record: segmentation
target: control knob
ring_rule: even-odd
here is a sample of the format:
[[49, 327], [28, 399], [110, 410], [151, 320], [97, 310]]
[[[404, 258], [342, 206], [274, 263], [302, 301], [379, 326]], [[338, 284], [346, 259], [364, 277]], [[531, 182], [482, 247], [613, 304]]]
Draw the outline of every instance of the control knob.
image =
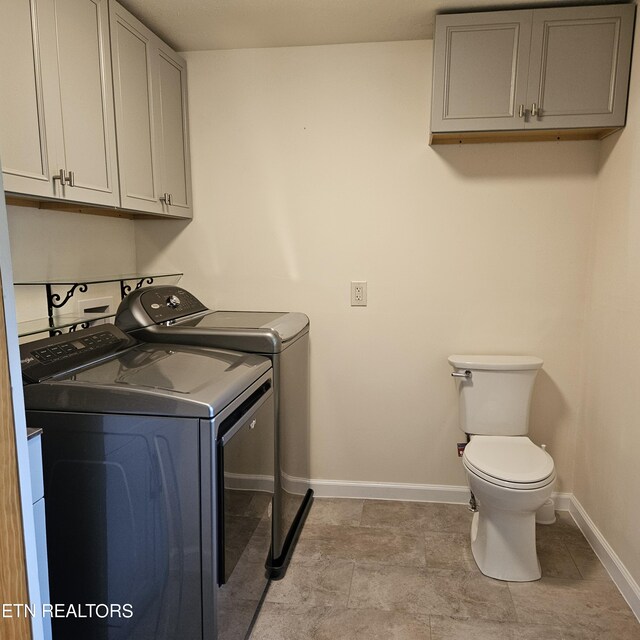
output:
[[174, 308], [178, 307], [179, 306], [181, 301], [180, 300], [176, 295], [171, 295], [167, 300], [167, 306]]

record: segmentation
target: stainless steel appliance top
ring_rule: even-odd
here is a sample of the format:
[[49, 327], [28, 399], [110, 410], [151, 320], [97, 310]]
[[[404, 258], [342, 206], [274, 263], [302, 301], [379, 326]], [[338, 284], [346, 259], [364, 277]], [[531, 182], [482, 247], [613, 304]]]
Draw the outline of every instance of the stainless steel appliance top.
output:
[[[50, 410], [76, 412], [149, 415], [213, 418], [238, 396], [270, 370], [271, 362], [263, 356], [188, 346], [139, 344], [129, 342], [122, 348], [121, 332], [111, 324], [22, 345], [23, 367], [34, 366], [35, 356], [45, 357], [52, 352], [56, 354], [56, 360], [45, 363], [50, 375], [40, 379], [39, 384], [26, 384], [25, 389], [25, 402], [28, 410]], [[66, 354], [67, 345], [84, 345], [83, 341], [92, 337], [100, 346], [75, 350], [82, 352]], [[114, 352], [104, 352], [109, 343], [113, 343]]]
[[178, 343], [205, 346], [212, 344], [218, 347], [267, 354], [279, 353], [309, 330], [309, 320], [306, 314], [291, 312], [221, 311], [211, 311], [189, 292], [178, 286], [151, 286], [131, 292], [119, 306], [115, 322], [118, 327], [146, 341]]

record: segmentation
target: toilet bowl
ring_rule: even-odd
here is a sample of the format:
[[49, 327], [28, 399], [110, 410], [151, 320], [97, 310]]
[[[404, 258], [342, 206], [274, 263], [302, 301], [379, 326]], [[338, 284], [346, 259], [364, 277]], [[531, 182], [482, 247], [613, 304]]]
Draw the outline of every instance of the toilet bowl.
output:
[[463, 461], [466, 477], [477, 507], [471, 530], [471, 546], [474, 558], [482, 573], [496, 579], [518, 582], [537, 580], [542, 576], [536, 551], [535, 530], [536, 512], [551, 496], [556, 475], [553, 459], [544, 449], [534, 444], [528, 437], [529, 411], [535, 378], [543, 363], [541, 359], [530, 356], [453, 355], [449, 357], [458, 390], [460, 427], [470, 438], [464, 450]]
[[474, 558], [482, 573], [496, 579], [519, 582], [537, 580], [542, 576], [536, 551], [535, 536], [535, 520], [537, 511], [551, 495], [556, 476], [552, 457], [524, 436], [473, 436], [465, 449], [463, 461], [468, 484], [475, 497], [478, 509], [472, 522], [471, 545]]

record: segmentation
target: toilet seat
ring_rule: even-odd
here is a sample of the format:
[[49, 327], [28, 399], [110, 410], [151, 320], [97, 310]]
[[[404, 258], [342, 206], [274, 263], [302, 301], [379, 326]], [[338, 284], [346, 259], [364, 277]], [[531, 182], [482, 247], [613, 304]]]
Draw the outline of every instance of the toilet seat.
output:
[[553, 459], [546, 451], [537, 446], [527, 436], [473, 436], [464, 451], [463, 462], [468, 471], [496, 485], [514, 489], [529, 490], [544, 487], [555, 480], [555, 472]]

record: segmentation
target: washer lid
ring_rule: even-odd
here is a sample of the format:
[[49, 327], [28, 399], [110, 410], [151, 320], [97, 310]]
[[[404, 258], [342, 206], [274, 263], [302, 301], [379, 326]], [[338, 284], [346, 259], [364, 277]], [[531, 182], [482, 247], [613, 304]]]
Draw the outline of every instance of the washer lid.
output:
[[144, 344], [78, 369], [65, 372], [39, 383], [26, 385], [24, 389], [26, 410], [32, 410], [183, 417], [214, 418], [255, 382], [271, 371], [271, 361], [263, 356], [211, 349], [174, 345], [152, 345]]
[[528, 437], [520, 436], [474, 436], [464, 449], [464, 459], [472, 466], [488, 476], [504, 481], [521, 484], [536, 483], [548, 478], [554, 471], [554, 462], [551, 456], [544, 450], [534, 444]]
[[475, 370], [528, 370], [541, 368], [543, 364], [543, 360], [537, 357], [533, 356], [495, 355], [451, 355], [448, 359], [449, 364], [455, 368]]

